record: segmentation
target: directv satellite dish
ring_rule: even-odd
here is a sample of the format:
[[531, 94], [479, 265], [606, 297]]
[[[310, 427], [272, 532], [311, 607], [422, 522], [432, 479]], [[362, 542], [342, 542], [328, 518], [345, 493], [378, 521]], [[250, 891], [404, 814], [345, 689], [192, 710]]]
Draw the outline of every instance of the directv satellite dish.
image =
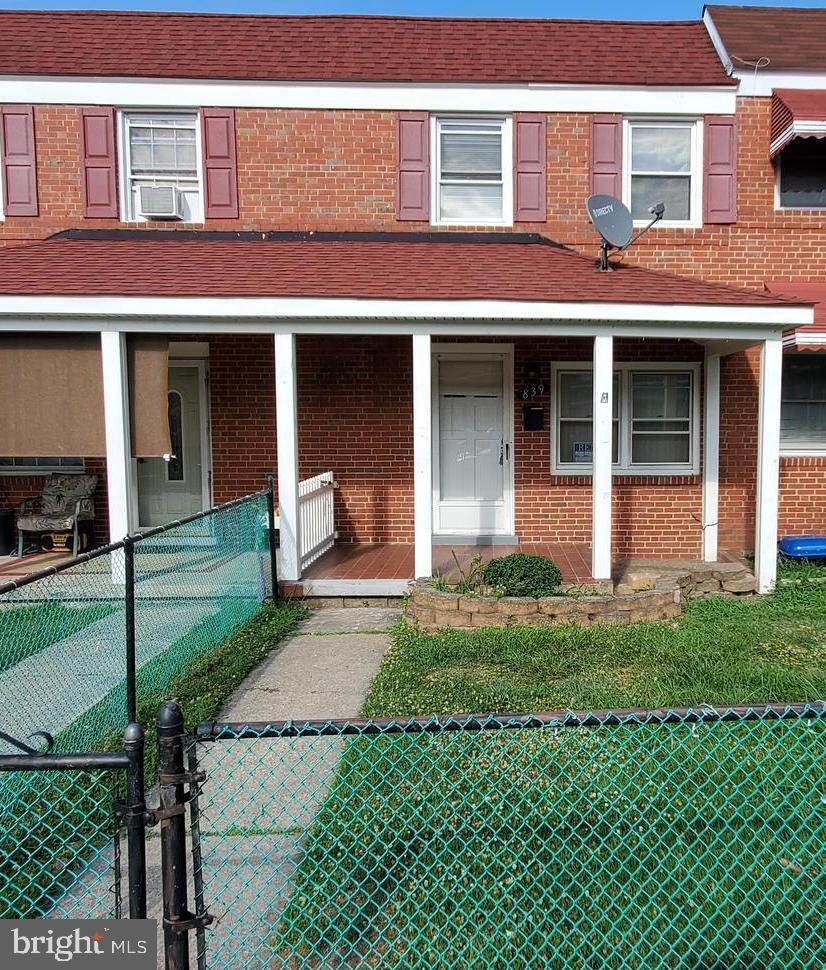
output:
[[627, 207], [619, 200], [611, 196], [599, 194], [589, 197], [586, 204], [589, 217], [594, 226], [608, 245], [613, 248], [622, 249], [626, 247], [630, 241], [633, 233], [633, 223], [631, 214]]
[[598, 267], [604, 272], [610, 269], [608, 258], [610, 249], [625, 249], [663, 217], [665, 208], [662, 202], [650, 207], [649, 211], [653, 217], [651, 222], [635, 236], [633, 236], [633, 220], [629, 209], [619, 200], [611, 196], [599, 194], [587, 198], [586, 206], [590, 220], [602, 238]]

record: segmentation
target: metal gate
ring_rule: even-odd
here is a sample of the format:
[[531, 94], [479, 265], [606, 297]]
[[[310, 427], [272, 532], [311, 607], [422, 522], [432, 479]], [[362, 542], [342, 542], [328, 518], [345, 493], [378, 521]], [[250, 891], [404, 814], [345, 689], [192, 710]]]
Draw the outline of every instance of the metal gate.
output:
[[[243, 724], [207, 723], [180, 740], [169, 780], [182, 776], [186, 746], [194, 913], [187, 910], [186, 883], [177, 866], [176, 894], [167, 925], [195, 929], [198, 944], [190, 958], [200, 967], [309, 967], [742, 966], [803, 967], [823, 964], [826, 948], [821, 931], [826, 892], [824, 876], [826, 704], [725, 709], [654, 710]], [[186, 933], [175, 934], [167, 967], [189, 966]], [[182, 824], [173, 846], [182, 859], [187, 850]]]
[[120, 918], [125, 916], [122, 897], [122, 862], [125, 857], [129, 918], [146, 918], [145, 812], [143, 771], [144, 737], [142, 727], [134, 723], [126, 729], [122, 752], [43, 753], [4, 734], [4, 740], [25, 753], [0, 756], [0, 805], [3, 814], [0, 829], [0, 855], [3, 875], [0, 884], [0, 918]]

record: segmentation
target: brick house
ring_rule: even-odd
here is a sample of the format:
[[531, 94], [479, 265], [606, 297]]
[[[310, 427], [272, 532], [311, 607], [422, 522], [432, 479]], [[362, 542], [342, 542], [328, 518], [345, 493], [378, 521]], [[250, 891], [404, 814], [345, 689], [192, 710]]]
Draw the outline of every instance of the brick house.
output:
[[[600, 580], [625, 556], [705, 558], [754, 550], [759, 588], [773, 586], [777, 533], [824, 529], [826, 445], [816, 397], [782, 401], [784, 350], [803, 360], [802, 335], [816, 333], [813, 293], [786, 284], [823, 279], [825, 223], [818, 211], [777, 210], [770, 142], [772, 96], [738, 96], [744, 81], [724, 68], [715, 31], [702, 23], [611, 23], [611, 54], [604, 51], [605, 24], [596, 22], [0, 12], [2, 191], [0, 233], [0, 366], [11, 403], [0, 415], [0, 492], [4, 505], [37, 491], [44, 472], [84, 467], [100, 474], [97, 527], [100, 541], [246, 493], [277, 474], [283, 578], [311, 592], [397, 593], [414, 576], [428, 575], [452, 545], [497, 544], [545, 548]], [[584, 202], [593, 191], [623, 198], [641, 229], [653, 202], [664, 200], [667, 216], [602, 273]], [[299, 481], [329, 470], [335, 475], [336, 565], [303, 562]], [[780, 421], [807, 408], [812, 432], [781, 453]], [[823, 392], [823, 369], [801, 378]], [[81, 354], [99, 370], [72, 371]]]

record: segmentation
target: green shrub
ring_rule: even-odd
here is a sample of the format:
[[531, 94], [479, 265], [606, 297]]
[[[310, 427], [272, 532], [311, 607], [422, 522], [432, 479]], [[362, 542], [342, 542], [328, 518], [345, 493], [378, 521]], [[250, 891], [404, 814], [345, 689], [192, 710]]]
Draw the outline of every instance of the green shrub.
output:
[[524, 596], [536, 598], [553, 595], [558, 591], [562, 578], [560, 570], [550, 558], [520, 553], [516, 553], [492, 560], [485, 565], [483, 573], [486, 584], [502, 590], [507, 596]]

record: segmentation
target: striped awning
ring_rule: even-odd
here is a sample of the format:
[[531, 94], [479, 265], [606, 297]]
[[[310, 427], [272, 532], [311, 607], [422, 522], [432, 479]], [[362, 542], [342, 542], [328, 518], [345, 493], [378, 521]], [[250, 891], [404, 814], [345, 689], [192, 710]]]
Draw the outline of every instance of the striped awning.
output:
[[814, 304], [814, 320], [812, 324], [798, 327], [784, 333], [784, 346], [788, 349], [826, 351], [826, 280], [804, 280], [772, 279], [765, 281], [766, 289], [774, 295]]
[[773, 158], [795, 138], [826, 138], [826, 90], [774, 89], [772, 103], [771, 134], [770, 156]]

